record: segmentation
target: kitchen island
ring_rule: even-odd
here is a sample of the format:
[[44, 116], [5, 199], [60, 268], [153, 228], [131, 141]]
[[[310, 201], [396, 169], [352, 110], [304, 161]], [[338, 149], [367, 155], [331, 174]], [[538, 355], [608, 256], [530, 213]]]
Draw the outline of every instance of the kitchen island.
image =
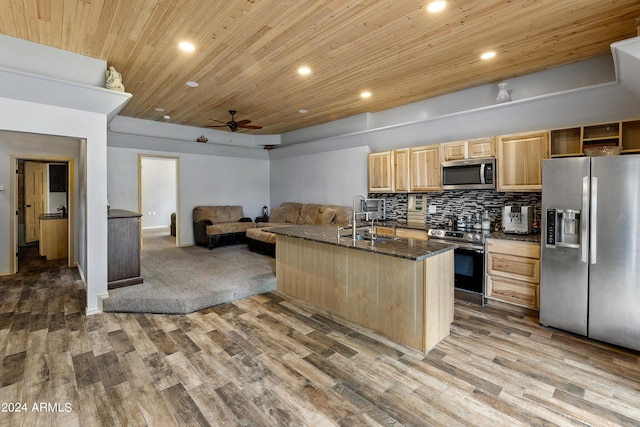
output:
[[320, 307], [343, 318], [361, 325], [414, 348], [427, 352], [449, 333], [454, 314], [454, 245], [428, 240], [381, 238], [374, 243], [364, 240], [353, 241], [351, 237], [339, 237], [336, 227], [308, 225], [273, 228], [272, 232], [277, 234], [276, 274], [279, 291]]

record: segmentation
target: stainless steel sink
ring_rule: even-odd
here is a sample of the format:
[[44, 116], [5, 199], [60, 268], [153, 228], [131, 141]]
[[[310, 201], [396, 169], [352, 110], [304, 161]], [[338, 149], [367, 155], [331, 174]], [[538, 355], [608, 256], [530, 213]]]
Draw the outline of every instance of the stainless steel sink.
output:
[[380, 242], [395, 241], [400, 239], [397, 237], [389, 236], [385, 236], [377, 235], [374, 239], [374, 236], [369, 232], [362, 232], [357, 234], [356, 235], [356, 240], [363, 240]]

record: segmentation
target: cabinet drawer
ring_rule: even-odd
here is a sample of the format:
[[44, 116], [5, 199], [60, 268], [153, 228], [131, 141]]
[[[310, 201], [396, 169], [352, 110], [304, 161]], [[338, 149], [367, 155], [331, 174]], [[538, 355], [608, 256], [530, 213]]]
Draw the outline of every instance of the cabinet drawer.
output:
[[[409, 238], [417, 239], [428, 240], [428, 236], [427, 231], [423, 230], [412, 229], [396, 228], [395, 233], [396, 237], [408, 239]], [[376, 228], [377, 233], [383, 236], [393, 236], [394, 232], [393, 228], [381, 226]]]
[[517, 256], [539, 259], [540, 255], [540, 245], [536, 243], [532, 243], [515, 241], [498, 239], [487, 239], [486, 245], [486, 251], [489, 253], [500, 253]]
[[486, 297], [534, 309], [539, 309], [539, 285], [528, 283], [491, 276], [487, 276], [486, 291]]
[[510, 278], [535, 283], [539, 283], [540, 264], [539, 260], [530, 258], [519, 257], [500, 254], [493, 254], [489, 253], [487, 257], [487, 274]]

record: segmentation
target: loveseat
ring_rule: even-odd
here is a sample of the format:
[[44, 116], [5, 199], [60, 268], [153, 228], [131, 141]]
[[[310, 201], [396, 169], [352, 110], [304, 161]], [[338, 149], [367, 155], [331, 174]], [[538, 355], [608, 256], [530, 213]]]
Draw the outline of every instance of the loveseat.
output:
[[246, 243], [246, 231], [255, 227], [255, 223], [244, 215], [242, 206], [196, 206], [193, 210], [194, 239], [197, 245], [206, 247], [211, 250], [216, 246], [239, 243]]
[[305, 204], [294, 202], [286, 202], [277, 207], [272, 209], [268, 221], [257, 223], [255, 228], [249, 229], [246, 233], [249, 250], [261, 253], [275, 257], [275, 250], [276, 234], [269, 232], [270, 228], [277, 227], [308, 224], [317, 225], [324, 225], [333, 227], [342, 226], [347, 226], [352, 212], [352, 208], [347, 206], [328, 205], [316, 204]]

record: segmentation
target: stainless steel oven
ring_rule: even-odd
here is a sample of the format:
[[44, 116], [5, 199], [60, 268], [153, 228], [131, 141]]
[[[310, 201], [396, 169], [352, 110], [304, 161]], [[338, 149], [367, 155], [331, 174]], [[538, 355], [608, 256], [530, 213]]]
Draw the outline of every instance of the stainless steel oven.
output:
[[442, 240], [457, 244], [458, 248], [454, 251], [455, 293], [456, 298], [465, 300], [484, 305], [485, 301], [484, 296], [485, 268], [484, 270], [484, 236], [487, 232], [471, 230], [435, 229], [430, 229], [428, 232], [429, 238]]

